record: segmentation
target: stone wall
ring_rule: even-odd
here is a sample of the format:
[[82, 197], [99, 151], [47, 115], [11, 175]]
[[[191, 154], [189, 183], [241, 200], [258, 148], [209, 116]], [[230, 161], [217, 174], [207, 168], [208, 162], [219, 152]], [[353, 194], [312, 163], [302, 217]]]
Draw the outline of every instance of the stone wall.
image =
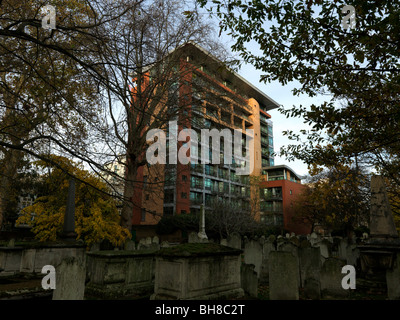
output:
[[85, 253], [86, 249], [85, 246], [79, 243], [37, 243], [39, 244], [32, 245], [9, 247], [0, 247], [0, 276], [7, 276], [19, 273], [41, 273], [42, 268], [46, 265], [56, 266], [61, 263], [62, 260], [66, 258], [73, 257], [83, 260], [85, 259]]

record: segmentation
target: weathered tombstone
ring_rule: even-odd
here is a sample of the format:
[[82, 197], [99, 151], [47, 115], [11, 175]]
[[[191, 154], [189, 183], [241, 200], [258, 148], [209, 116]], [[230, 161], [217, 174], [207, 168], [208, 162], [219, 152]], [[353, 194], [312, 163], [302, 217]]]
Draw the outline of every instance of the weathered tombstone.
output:
[[78, 259], [74, 258], [65, 258], [56, 268], [56, 287], [53, 292], [53, 300], [83, 300], [84, 296], [85, 287], [86, 271], [85, 263]]
[[320, 280], [321, 263], [320, 256], [319, 248], [311, 247], [299, 248], [299, 260], [300, 272], [301, 286], [305, 288], [305, 281], [308, 279], [314, 279], [319, 282]]
[[[392, 274], [394, 258], [400, 250], [400, 240], [395, 225], [393, 216], [389, 202], [383, 176], [372, 176], [371, 181], [371, 190], [370, 229], [370, 237], [357, 247], [360, 253], [361, 269], [367, 278], [373, 280], [378, 283], [387, 282], [396, 273]], [[387, 283], [387, 288], [391, 287], [394, 284]]]
[[140, 240], [137, 247], [138, 250], [142, 250], [147, 248], [147, 244], [146, 239], [143, 238], [141, 239]]
[[275, 237], [270, 236], [265, 242], [264, 240], [263, 248], [262, 261], [260, 269], [259, 282], [262, 283], [268, 283], [269, 281], [269, 255], [271, 251], [275, 251], [275, 247], [274, 243]]
[[150, 237], [146, 237], [145, 242], [145, 244], [146, 246], [150, 246], [152, 243], [152, 238]]
[[291, 252], [295, 257], [298, 257], [298, 247], [292, 243], [290, 242], [283, 242], [278, 248], [279, 251]]
[[100, 251], [100, 242], [96, 242], [94, 243], [93, 243], [90, 249], [91, 252], [96, 251]]
[[340, 259], [334, 258], [328, 258], [322, 266], [320, 276], [321, 287], [321, 291], [323, 296], [327, 296], [346, 297], [350, 291], [343, 289], [342, 284], [342, 280], [344, 276], [342, 273], [342, 267], [347, 264], [345, 261]]
[[16, 247], [15, 246], [15, 238], [11, 238], [13, 239], [10, 239], [7, 245], [7, 247], [12, 248]]
[[316, 244], [315, 243], [319, 242], [319, 238], [317, 234], [314, 231], [310, 236], [309, 240], [312, 246]]
[[291, 243], [298, 247], [300, 245], [300, 241], [298, 237], [294, 236], [293, 236], [289, 239], [290, 243]]
[[240, 249], [242, 248], [242, 242], [240, 234], [239, 234], [235, 232], [231, 234], [227, 237], [228, 246], [233, 248]]
[[241, 286], [244, 291], [251, 297], [253, 298], [257, 298], [258, 294], [258, 278], [257, 274], [254, 270], [255, 265], [249, 264], [242, 264], [241, 267]]
[[348, 265], [351, 265], [356, 266], [359, 258], [360, 256], [360, 252], [356, 245], [354, 244], [349, 244], [347, 247], [347, 251], [346, 260]]
[[299, 300], [299, 291], [298, 274], [299, 270], [298, 261], [290, 252], [275, 251], [271, 251], [269, 255], [269, 294], [271, 300]]
[[188, 238], [188, 242], [191, 243], [198, 243], [200, 242], [198, 237], [198, 233], [194, 232], [190, 232], [192, 233], [189, 233]]
[[169, 242], [167, 241], [163, 241], [160, 246], [162, 248], [166, 248], [170, 246]]
[[383, 177], [379, 176], [372, 176], [371, 181], [371, 199], [370, 222], [370, 237], [389, 237], [398, 238], [398, 232], [397, 232], [387, 195], [384, 181]]
[[152, 240], [152, 243], [155, 244], [159, 244], [159, 238], [160, 237], [154, 236]]
[[306, 299], [316, 300], [320, 300], [321, 298], [321, 294], [320, 281], [316, 279], [312, 278], [307, 278], [304, 283], [304, 295]]
[[387, 270], [386, 275], [388, 298], [391, 300], [400, 300], [400, 253], [397, 253], [396, 256], [392, 269]]
[[221, 245], [228, 246], [228, 244], [227, 239], [221, 239], [220, 242]]
[[125, 244], [125, 250], [131, 251], [129, 250], [134, 250], [136, 249], [135, 242], [131, 240], [127, 240]]
[[252, 264], [255, 266], [254, 270], [257, 274], [257, 276], [260, 276], [260, 270], [262, 262], [263, 256], [263, 248], [259, 241], [254, 240], [250, 240], [245, 242], [244, 255], [244, 262], [247, 264]]
[[330, 243], [326, 240], [322, 240], [320, 241], [315, 243], [311, 246], [318, 248], [320, 251], [320, 255], [321, 263], [323, 264], [326, 260], [326, 259], [330, 257], [330, 249], [329, 247]]

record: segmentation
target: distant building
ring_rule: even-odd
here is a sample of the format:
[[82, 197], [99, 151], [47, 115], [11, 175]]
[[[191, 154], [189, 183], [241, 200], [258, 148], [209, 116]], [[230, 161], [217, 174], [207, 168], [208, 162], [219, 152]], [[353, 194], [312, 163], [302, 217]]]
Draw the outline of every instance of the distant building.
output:
[[107, 183], [112, 195], [117, 201], [117, 208], [120, 213], [122, 208], [123, 203], [122, 198], [124, 194], [125, 176], [125, 166], [126, 156], [118, 156], [115, 160], [104, 165], [104, 169], [106, 173], [102, 176]]
[[297, 175], [291, 168], [285, 165], [276, 165], [278, 166], [263, 167], [262, 172], [263, 177], [260, 183], [260, 222], [261, 222], [273, 227], [279, 227], [289, 232], [293, 232], [296, 234], [308, 234], [311, 230], [311, 225], [301, 224], [293, 219], [295, 214], [294, 207], [294, 202], [298, 196], [306, 186], [301, 183], [301, 176]]
[[[188, 163], [160, 164], [138, 168], [134, 197], [134, 206], [132, 219], [133, 231], [139, 227], [155, 225], [162, 216], [170, 216], [199, 211], [202, 204], [209, 212], [216, 200], [228, 201], [236, 207], [238, 212], [252, 210], [255, 214], [256, 219], [263, 223], [288, 227], [292, 230], [302, 231], [301, 227], [290, 226], [290, 201], [302, 188], [300, 178], [289, 168], [280, 166], [274, 167], [273, 148], [273, 126], [268, 111], [279, 107], [278, 103], [234, 72], [226, 68], [222, 62], [197, 45], [189, 43], [179, 48], [181, 60], [179, 70], [189, 70], [176, 85], [179, 89], [175, 98], [177, 102], [189, 106], [175, 118], [179, 126], [178, 130], [191, 129], [200, 135], [200, 129], [219, 129], [242, 130], [242, 153], [246, 154], [251, 151], [246, 145], [247, 129], [253, 129], [252, 140], [254, 144], [251, 157], [255, 168], [250, 175], [236, 175], [236, 168], [243, 166], [243, 158], [234, 156], [231, 163], [224, 163], [224, 140], [218, 151], [221, 160], [220, 164], [202, 163], [202, 159], [198, 158], [199, 164]], [[280, 200], [266, 201], [258, 201], [260, 193], [259, 185], [251, 185], [252, 177], [268, 177], [262, 184], [262, 189], [269, 189], [265, 192], [279, 192], [284, 195]], [[188, 145], [190, 154], [200, 154], [199, 147], [195, 145]], [[166, 139], [168, 155], [173, 138], [167, 131]], [[278, 174], [282, 170], [282, 181], [268, 181]], [[151, 71], [143, 83], [150, 83]], [[178, 149], [187, 142], [178, 141]], [[199, 141], [200, 148], [205, 142]], [[271, 210], [266, 210], [271, 206]]]
[[[175, 119], [179, 122], [179, 132], [184, 128], [195, 130], [200, 138], [201, 129], [217, 130], [230, 129], [232, 133], [236, 129], [242, 129], [241, 139], [243, 156], [251, 151], [246, 146], [247, 133], [245, 129], [252, 129], [254, 133], [251, 138], [255, 144], [251, 157], [255, 166], [250, 176], [260, 176], [262, 167], [273, 165], [273, 146], [272, 123], [268, 111], [280, 107], [275, 101], [234, 72], [226, 68], [223, 63], [199, 46], [189, 43], [176, 50], [181, 50], [181, 61], [180, 70], [189, 70], [178, 85], [180, 89], [176, 99], [180, 99], [190, 106]], [[224, 141], [217, 151], [221, 160], [221, 164], [204, 164], [199, 156], [199, 164], [169, 164], [149, 170], [145, 166], [139, 171], [138, 178], [143, 180], [143, 188], [137, 188], [134, 198], [135, 202], [132, 225], [145, 225], [157, 223], [156, 217], [194, 212], [198, 212], [202, 203], [206, 210], [212, 210], [212, 205], [217, 201], [228, 201], [234, 204], [239, 212], [258, 208], [252, 208], [253, 201], [258, 195], [258, 189], [251, 187], [249, 175], [236, 175], [236, 169], [244, 165], [244, 158], [233, 154], [231, 163], [224, 163]], [[150, 187], [155, 188], [158, 181], [163, 183], [163, 187], [155, 200], [154, 193], [148, 193]], [[190, 149], [191, 155], [197, 147], [196, 154], [200, 155], [200, 148], [205, 144], [201, 140], [199, 147], [191, 145]], [[167, 145], [171, 145], [171, 136], [167, 137]], [[182, 146], [183, 142], [178, 142], [178, 149]], [[153, 174], [157, 169], [159, 174]]]

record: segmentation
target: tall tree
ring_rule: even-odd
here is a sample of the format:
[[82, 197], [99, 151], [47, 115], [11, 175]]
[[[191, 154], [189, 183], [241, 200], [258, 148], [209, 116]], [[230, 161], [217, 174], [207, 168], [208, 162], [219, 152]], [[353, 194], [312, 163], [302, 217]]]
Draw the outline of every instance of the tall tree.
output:
[[82, 239], [89, 248], [92, 244], [103, 240], [107, 240], [115, 246], [121, 245], [126, 239], [130, 237], [130, 233], [119, 225], [119, 217], [114, 199], [107, 194], [107, 185], [96, 176], [89, 172], [83, 169], [82, 165], [79, 165], [63, 157], [55, 156], [50, 156], [63, 168], [54, 167], [43, 161], [38, 161], [34, 164], [42, 174], [38, 178], [38, 196], [33, 205], [23, 208], [22, 213], [18, 219], [16, 224], [26, 224], [31, 226], [36, 238], [41, 241], [56, 240], [58, 235], [62, 233], [66, 207], [66, 203], [69, 187], [70, 175], [77, 177], [81, 182], [77, 183], [76, 187], [75, 212], [75, 228], [77, 235], [77, 239]]
[[[195, 11], [189, 9], [185, 1], [165, 0], [142, 1], [136, 9], [127, 11], [123, 18], [114, 20], [104, 27], [104, 31], [107, 35], [106, 41], [99, 43], [100, 58], [108, 81], [103, 85], [102, 97], [107, 122], [101, 131], [106, 134], [108, 154], [114, 153], [115, 160], [120, 153], [126, 155], [124, 175], [116, 177], [124, 180], [125, 186], [123, 197], [124, 201], [121, 216], [121, 224], [129, 229], [131, 228], [133, 207], [138, 205], [133, 198], [136, 188], [142, 188], [141, 170], [149, 165], [145, 155], [148, 146], [147, 135], [154, 129], [167, 129], [170, 120], [176, 120], [181, 128], [189, 126], [189, 119], [193, 119], [191, 111], [193, 93], [188, 83], [192, 81], [192, 73], [197, 67], [187, 61], [188, 55], [183, 46], [190, 42], [200, 44], [225, 61], [225, 53], [222, 46], [218, 46], [213, 38], [213, 27]], [[160, 186], [165, 180], [161, 169], [158, 182], [153, 181], [154, 187]], [[204, 92], [207, 88], [200, 88], [198, 93]]]
[[[176, 49], [188, 41], [202, 44], [211, 51], [221, 53], [221, 45], [211, 39], [212, 27], [183, 1], [168, 0], [148, 1], [142, 0], [136, 1], [76, 0], [51, 2], [56, 8], [56, 30], [45, 30], [40, 26], [43, 15], [40, 10], [45, 1], [19, 1], [7, 0], [2, 3], [2, 13], [0, 17], [0, 36], [2, 52], [2, 69], [5, 74], [3, 88], [22, 104], [28, 100], [32, 114], [41, 116], [37, 123], [30, 128], [25, 135], [18, 134], [14, 143], [9, 141], [13, 135], [5, 124], [1, 131], [0, 145], [8, 150], [16, 150], [56, 165], [54, 158], [49, 157], [49, 142], [52, 153], [67, 155], [83, 162], [102, 177], [106, 174], [119, 178], [125, 185], [125, 191], [121, 196], [124, 201], [121, 224], [130, 229], [133, 202], [132, 195], [140, 180], [137, 176], [139, 169], [146, 165], [144, 154], [147, 148], [146, 134], [153, 128], [164, 129], [170, 119], [184, 120], [180, 115], [190, 102], [183, 102], [182, 97], [191, 95], [184, 87], [185, 77], [190, 75], [190, 70], [183, 68], [182, 52]], [[11, 85], [9, 72], [17, 73], [13, 81], [19, 81], [27, 69], [32, 76], [28, 84], [40, 84], [20, 88], [34, 90], [44, 87], [43, 92], [19, 93], [17, 85]], [[113, 161], [121, 161], [126, 167], [126, 172], [118, 175], [106, 166]], [[24, 111], [23, 117], [31, 121], [31, 116]], [[21, 50], [14, 52], [17, 44], [21, 46]]]
[[[85, 47], [82, 37], [76, 36], [71, 37], [62, 32], [54, 32], [43, 29], [39, 19], [42, 15], [40, 10], [44, 3], [40, 1], [10, 1], [2, 1], [0, 20], [0, 157], [1, 164], [0, 171], [0, 227], [9, 215], [14, 216], [16, 209], [16, 198], [21, 191], [21, 185], [18, 181], [19, 174], [25, 162], [30, 160], [32, 155], [44, 159], [50, 147], [61, 152], [69, 151], [71, 154], [84, 148], [87, 136], [87, 123], [97, 120], [96, 107], [96, 95], [97, 89], [80, 70], [80, 66], [68, 55], [52, 49], [52, 43], [62, 43], [65, 51], [70, 46], [74, 46], [77, 52]], [[58, 19], [67, 24], [73, 24], [83, 20], [85, 14], [79, 2], [67, 1], [63, 7], [58, 8]], [[75, 17], [70, 14], [70, 10], [75, 10]], [[55, 6], [61, 2], [53, 2]]]
[[307, 187], [301, 194], [294, 204], [296, 214], [294, 218], [299, 221], [306, 221], [314, 227], [319, 225], [330, 231], [340, 232], [344, 235], [350, 235], [357, 228], [363, 226], [367, 226], [369, 221], [369, 203], [370, 195], [369, 184], [370, 178], [364, 169], [337, 164], [324, 170], [317, 166], [312, 166], [307, 182]]
[[[368, 162], [399, 183], [399, 177], [400, 99], [399, 95], [400, 71], [400, 54], [398, 47], [400, 40], [400, 2], [391, 0], [381, 1], [364, 1], [360, 0], [344, 1], [313, 0], [309, 1], [281, 0], [255, 1], [241, 1], [197, 0], [201, 5], [216, 13], [220, 19], [221, 30], [226, 31], [236, 40], [232, 48], [240, 53], [242, 58], [264, 72], [261, 78], [265, 82], [277, 80], [284, 85], [295, 80], [299, 83], [292, 93], [305, 94], [314, 97], [319, 94], [327, 96], [326, 101], [320, 105], [313, 104], [309, 106], [297, 105], [290, 109], [280, 109], [288, 117], [302, 117], [306, 123], [312, 125], [312, 131], [301, 130], [308, 142], [289, 146], [281, 150], [281, 155], [286, 155], [292, 160], [295, 156], [309, 164], [316, 163], [331, 165], [340, 162], [354, 162], [358, 156], [370, 157]], [[292, 139], [300, 141], [302, 136], [289, 130], [285, 133]], [[250, 49], [249, 43], [258, 45], [259, 51]], [[348, 11], [354, 8], [354, 13]], [[354, 23], [348, 22], [354, 18]]]

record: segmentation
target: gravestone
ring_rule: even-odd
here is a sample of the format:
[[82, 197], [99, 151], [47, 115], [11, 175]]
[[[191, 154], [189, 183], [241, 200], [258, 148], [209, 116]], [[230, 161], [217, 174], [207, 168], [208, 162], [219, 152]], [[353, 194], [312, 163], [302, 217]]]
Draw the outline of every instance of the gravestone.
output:
[[308, 279], [313, 279], [320, 283], [320, 276], [321, 266], [320, 253], [319, 248], [312, 247], [299, 248], [299, 258], [300, 272], [301, 286], [305, 288], [305, 281]]
[[86, 272], [86, 268], [85, 263], [78, 259], [74, 258], [65, 258], [56, 268], [56, 287], [53, 292], [53, 300], [83, 300], [84, 296], [85, 286]]
[[398, 232], [397, 232], [387, 195], [384, 181], [383, 177], [379, 176], [371, 176], [371, 190], [370, 231], [370, 237], [377, 238], [381, 237], [385, 238], [389, 237], [398, 238]]
[[170, 246], [169, 242], [167, 241], [163, 241], [160, 246], [162, 248], [166, 248]]
[[257, 274], [254, 270], [255, 265], [249, 264], [242, 264], [241, 267], [241, 286], [244, 291], [251, 297], [253, 298], [257, 298], [258, 294], [258, 278]]
[[231, 234], [227, 237], [228, 246], [233, 248], [240, 249], [242, 248], [242, 240], [240, 234], [239, 234], [235, 232]]
[[356, 244], [350, 244], [347, 246], [347, 250], [346, 261], [348, 265], [351, 265], [356, 266], [358, 262], [358, 260], [360, 256], [360, 252]]
[[10, 239], [7, 245], [7, 247], [12, 248], [16, 247], [15, 246], [15, 238], [11, 238], [13, 239]]
[[152, 240], [152, 241], [153, 244], [157, 244], [157, 246], [160, 242], [159, 237], [155, 236], [154, 236]]
[[263, 258], [263, 248], [259, 241], [254, 240], [250, 240], [245, 242], [244, 255], [244, 262], [247, 264], [252, 264], [255, 266], [254, 271], [256, 272], [258, 277], [260, 276], [260, 270]]
[[227, 239], [221, 239], [220, 242], [221, 245], [228, 246], [228, 244]]
[[90, 249], [91, 252], [96, 251], [100, 251], [100, 246], [101, 246], [100, 242], [96, 242], [94, 243], [93, 243]]
[[329, 253], [330, 249], [329, 251], [330, 243], [326, 240], [324, 240], [320, 242], [316, 245], [319, 247], [321, 256], [322, 257], [326, 259], [329, 258], [330, 254]]
[[290, 252], [276, 251], [271, 251], [269, 255], [269, 294], [271, 300], [299, 300], [299, 289], [298, 276], [299, 268], [298, 261]]
[[264, 240], [263, 248], [262, 261], [260, 269], [260, 273], [259, 278], [260, 283], [264, 283], [268, 284], [269, 280], [269, 255], [271, 251], [275, 251], [275, 247], [274, 243], [275, 237], [269, 237], [265, 242]]
[[146, 237], [145, 242], [145, 244], [146, 246], [150, 246], [152, 243], [152, 238], [150, 237]]
[[342, 267], [347, 264], [345, 261], [337, 258], [329, 258], [325, 260], [322, 266], [320, 276], [321, 288], [322, 296], [326, 296], [347, 297], [349, 292], [349, 290], [342, 289], [342, 280], [345, 275], [341, 273], [342, 271]]
[[188, 242], [191, 243], [199, 243], [200, 241], [198, 237], [198, 233], [194, 232], [190, 232], [188, 236]]
[[[383, 176], [372, 176], [371, 181], [371, 190], [370, 229], [370, 236], [357, 248], [360, 254], [361, 270], [364, 275], [369, 279], [381, 284], [388, 281], [395, 273], [392, 274], [394, 261], [396, 256], [400, 251], [400, 241], [389, 202]], [[391, 283], [387, 283], [387, 288], [393, 288]]]
[[135, 242], [131, 240], [127, 240], [125, 244], [125, 250], [134, 250], [136, 249]]
[[311, 244], [311, 246], [313, 246], [321, 240], [319, 239], [318, 235], [314, 232], [310, 235], [309, 240]]
[[307, 278], [304, 283], [304, 295], [306, 299], [316, 300], [320, 300], [321, 298], [321, 294], [320, 281], [316, 280], [318, 279], [311, 278]]
[[141, 238], [139, 242], [137, 248], [139, 250], [147, 249], [147, 243], [145, 238]]

